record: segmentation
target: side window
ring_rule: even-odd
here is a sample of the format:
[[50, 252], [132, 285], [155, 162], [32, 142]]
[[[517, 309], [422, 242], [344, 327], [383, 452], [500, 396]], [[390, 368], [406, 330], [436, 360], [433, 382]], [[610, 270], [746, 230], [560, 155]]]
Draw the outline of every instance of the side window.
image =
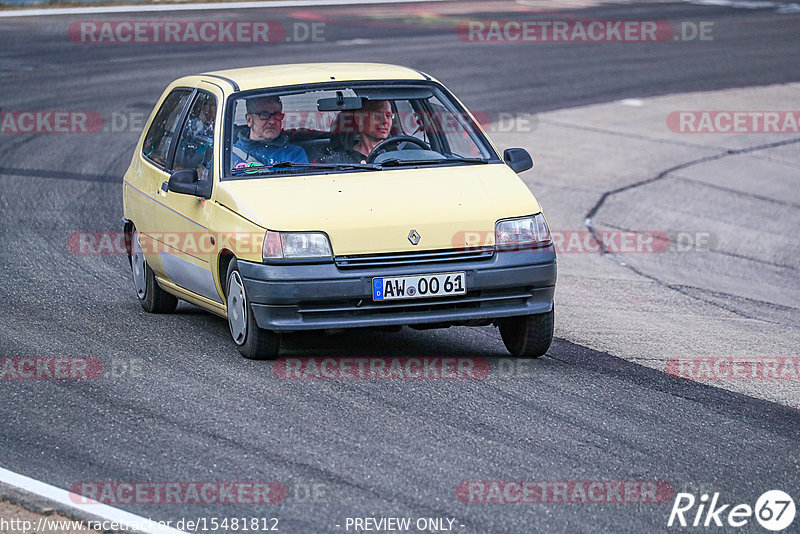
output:
[[199, 92], [191, 107], [178, 141], [173, 167], [174, 170], [191, 169], [196, 169], [200, 180], [211, 176], [215, 121], [217, 110], [217, 104], [216, 99], [211, 93]]
[[410, 101], [406, 100], [395, 100], [396, 110], [396, 124], [399, 125], [399, 133], [405, 135], [410, 135], [427, 142], [429, 141], [427, 134], [423, 127], [423, 122], [412, 106]]
[[178, 125], [180, 115], [190, 94], [190, 90], [180, 89], [172, 92], [164, 101], [147, 133], [143, 147], [143, 155], [155, 163], [163, 167], [165, 166], [169, 148]]
[[446, 109], [442, 104], [430, 102], [431, 114], [428, 121], [435, 132], [441, 134], [443, 141], [449, 149], [449, 152], [456, 156], [475, 158], [489, 157], [488, 153], [484, 154], [469, 134], [473, 131], [467, 122], [467, 115]]

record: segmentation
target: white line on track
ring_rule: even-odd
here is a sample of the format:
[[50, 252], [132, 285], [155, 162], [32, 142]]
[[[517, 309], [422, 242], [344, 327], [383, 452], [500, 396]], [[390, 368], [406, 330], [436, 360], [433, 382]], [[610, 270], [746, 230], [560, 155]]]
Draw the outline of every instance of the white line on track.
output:
[[775, 9], [777, 13], [786, 14], [794, 14], [800, 12], [800, 4], [794, 3], [782, 3], [769, 1], [749, 0], [688, 0], [690, 4], [717, 6], [724, 7], [728, 7], [740, 9]]
[[357, 38], [355, 39], [336, 41], [333, 43], [339, 46], [358, 46], [372, 44], [374, 41], [371, 39], [365, 39]]
[[182, 531], [167, 527], [149, 519], [103, 504], [93, 501], [82, 496], [79, 497], [81, 501], [90, 501], [85, 504], [74, 502], [70, 496], [75, 495], [67, 491], [5, 469], [0, 466], [0, 482], [58, 503], [70, 508], [81, 511], [104, 520], [118, 523], [128, 529], [145, 534], [186, 534]]
[[398, 4], [448, 1], [446, 0], [355, 0], [351, 1], [335, 0], [285, 0], [279, 1], [225, 2], [152, 5], [136, 5], [38, 9], [32, 9], [0, 11], [0, 18], [5, 18], [48, 15], [95, 14], [106, 13], [126, 13], [206, 10], [222, 10], [271, 7], [275, 8], [288, 7], [302, 7], [345, 6], [371, 4]]

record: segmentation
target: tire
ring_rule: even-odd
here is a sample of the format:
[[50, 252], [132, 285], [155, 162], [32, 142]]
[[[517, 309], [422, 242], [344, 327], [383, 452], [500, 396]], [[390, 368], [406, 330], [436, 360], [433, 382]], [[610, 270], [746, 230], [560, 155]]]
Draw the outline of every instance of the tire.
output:
[[238, 268], [235, 257], [229, 263], [226, 278], [226, 284], [227, 314], [229, 327], [233, 340], [241, 354], [246, 358], [256, 360], [269, 360], [277, 358], [280, 350], [281, 342], [281, 334], [259, 328], [254, 318]]
[[137, 231], [133, 228], [130, 238], [130, 261], [134, 284], [139, 301], [144, 310], [150, 313], [171, 313], [176, 309], [178, 302], [177, 298], [164, 290], [159, 286], [152, 270], [147, 263], [139, 241]]
[[506, 347], [512, 356], [522, 358], [538, 358], [546, 353], [551, 344], [554, 330], [554, 308], [547, 313], [507, 318], [500, 325], [500, 333]]

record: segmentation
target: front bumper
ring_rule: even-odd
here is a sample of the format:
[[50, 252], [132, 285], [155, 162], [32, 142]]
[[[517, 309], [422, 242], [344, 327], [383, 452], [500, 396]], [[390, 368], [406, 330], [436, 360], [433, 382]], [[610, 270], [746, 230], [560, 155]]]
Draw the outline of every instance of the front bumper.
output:
[[[367, 267], [343, 267], [336, 263], [278, 265], [239, 261], [238, 266], [255, 320], [260, 328], [281, 332], [304, 330], [381, 326], [434, 324], [443, 325], [473, 323], [497, 318], [544, 313], [552, 309], [556, 275], [555, 249], [551, 246], [543, 249], [495, 253], [487, 258], [458, 261], [379, 266], [373, 262]], [[427, 274], [466, 271], [466, 295], [380, 302], [372, 301], [372, 277], [379, 277]]]

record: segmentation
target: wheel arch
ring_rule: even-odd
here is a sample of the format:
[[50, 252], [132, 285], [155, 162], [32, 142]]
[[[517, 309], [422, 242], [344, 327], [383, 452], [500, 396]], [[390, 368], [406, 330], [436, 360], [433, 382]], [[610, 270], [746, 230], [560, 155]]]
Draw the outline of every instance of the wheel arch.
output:
[[132, 261], [131, 257], [132, 249], [132, 232], [135, 227], [134, 222], [128, 219], [123, 218], [123, 229], [126, 252], [129, 264], [132, 268]]
[[222, 290], [222, 293], [227, 301], [227, 282], [226, 278], [228, 269], [230, 263], [235, 257], [234, 253], [226, 248], [221, 250], [219, 255], [217, 264], [218, 270], [218, 281]]

